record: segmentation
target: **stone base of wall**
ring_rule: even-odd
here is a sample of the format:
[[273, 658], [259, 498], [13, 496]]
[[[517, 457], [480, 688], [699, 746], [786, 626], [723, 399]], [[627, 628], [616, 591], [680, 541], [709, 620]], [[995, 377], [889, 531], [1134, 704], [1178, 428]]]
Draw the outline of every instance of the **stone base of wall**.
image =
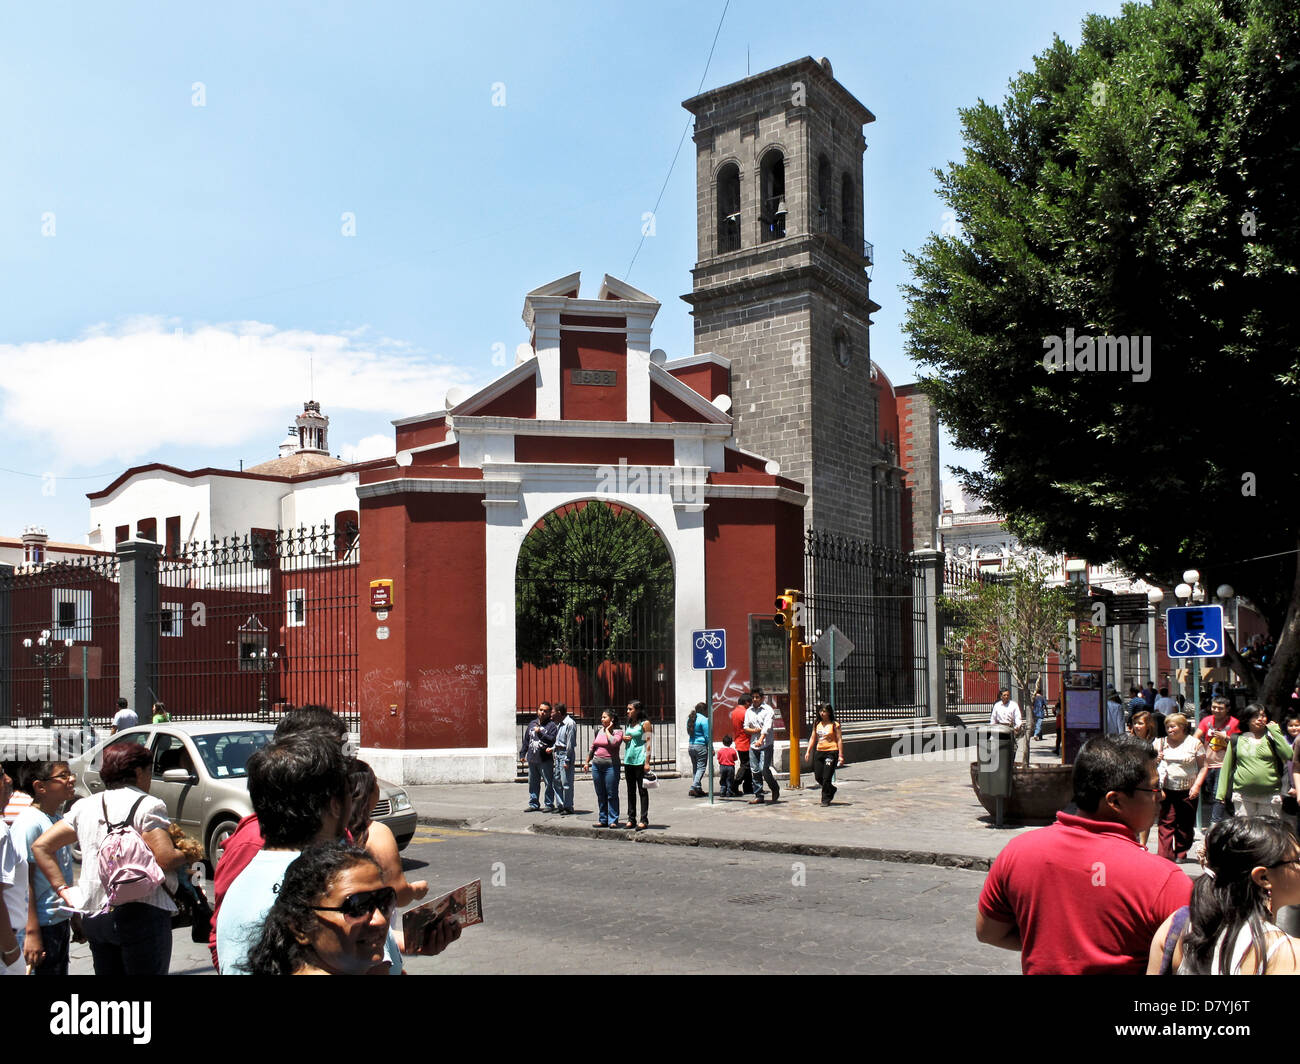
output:
[[414, 750], [394, 750], [362, 747], [358, 755], [372, 767], [378, 777], [402, 786], [452, 783], [513, 782], [516, 778], [517, 755], [513, 750], [473, 749], [441, 750], [434, 749]]

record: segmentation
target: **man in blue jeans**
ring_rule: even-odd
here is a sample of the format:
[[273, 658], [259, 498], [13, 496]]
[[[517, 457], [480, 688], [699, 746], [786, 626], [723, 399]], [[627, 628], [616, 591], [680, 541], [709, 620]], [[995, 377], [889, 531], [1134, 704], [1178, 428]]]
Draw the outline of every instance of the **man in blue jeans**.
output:
[[546, 812], [555, 812], [555, 792], [552, 754], [548, 752], [554, 745], [557, 727], [551, 719], [552, 709], [550, 702], [542, 701], [539, 705], [537, 719], [526, 730], [523, 745], [520, 752], [520, 760], [528, 764], [529, 790], [529, 805], [525, 812], [541, 811], [539, 802], [542, 780], [545, 784]]
[[764, 704], [764, 692], [757, 687], [752, 693], [751, 705], [745, 716], [744, 729], [752, 738], [749, 754], [755, 796], [748, 804], [765, 804], [763, 785], [765, 779], [772, 789], [772, 803], [779, 801], [780, 790], [771, 768], [771, 760], [774, 747], [774, 714], [772, 708]]
[[1044, 696], [1040, 690], [1035, 693], [1032, 704], [1032, 714], [1034, 722], [1034, 728], [1032, 739], [1036, 741], [1042, 739], [1044, 723], [1047, 715], [1047, 704]]
[[552, 749], [553, 761], [552, 769], [556, 796], [556, 804], [561, 816], [574, 814], [574, 781], [577, 732], [576, 721], [568, 715], [566, 703], [559, 703], [554, 708], [556, 735]]

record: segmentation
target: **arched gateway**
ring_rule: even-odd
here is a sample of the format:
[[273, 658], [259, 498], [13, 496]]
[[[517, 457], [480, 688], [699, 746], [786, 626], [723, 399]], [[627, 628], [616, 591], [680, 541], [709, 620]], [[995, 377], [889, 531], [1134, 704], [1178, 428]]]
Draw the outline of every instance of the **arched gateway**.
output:
[[[517, 709], [522, 730], [541, 701], [563, 702], [580, 722], [597, 722], [605, 709], [620, 717], [629, 701], [638, 700], [654, 722], [671, 722], [674, 715], [674, 586], [672, 561], [664, 540], [654, 525], [633, 509], [590, 498], [554, 510], [535, 525], [521, 547], [516, 574]], [[670, 726], [653, 751], [661, 758], [674, 756]]]
[[[704, 693], [702, 675], [691, 671], [690, 634], [695, 627], [725, 627], [731, 634], [729, 670], [718, 678], [720, 690], [749, 681], [749, 616], [770, 616], [773, 593], [802, 578], [802, 486], [779, 476], [773, 462], [738, 448], [724, 397], [731, 391], [728, 361], [708, 353], [672, 361], [650, 347], [651, 324], [660, 306], [653, 298], [607, 275], [596, 299], [579, 299], [577, 273], [528, 293], [522, 314], [530, 335], [514, 368], [471, 397], [449, 395], [446, 408], [396, 421], [397, 456], [389, 465], [361, 470], [362, 585], [379, 589], [357, 628], [363, 751], [381, 776], [405, 783], [514, 779], [522, 661], [534, 659], [534, 670], [588, 670], [577, 697], [614, 702], [644, 683], [666, 721], [682, 720]], [[607, 523], [644, 534], [649, 566], [669, 575], [631, 585], [590, 568], [606, 561], [551, 559], [542, 542], [565, 531], [580, 536]], [[635, 622], [632, 598], [650, 589], [659, 612], [635, 662], [623, 629]], [[554, 618], [542, 646], [520, 629], [521, 615]], [[601, 643], [585, 653], [570, 641], [589, 637]], [[581, 603], [544, 583], [582, 590]], [[538, 696], [575, 700], [553, 690]], [[532, 588], [521, 591], [520, 566]], [[609, 591], [602, 607], [596, 586]]]

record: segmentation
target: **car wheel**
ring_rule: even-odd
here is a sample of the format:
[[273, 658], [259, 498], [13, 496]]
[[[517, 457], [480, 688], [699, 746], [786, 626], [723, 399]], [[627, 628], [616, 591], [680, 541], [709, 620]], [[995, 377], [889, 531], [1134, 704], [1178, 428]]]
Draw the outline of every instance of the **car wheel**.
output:
[[238, 821], [229, 819], [221, 819], [213, 826], [209, 834], [206, 849], [208, 864], [214, 871], [226, 843], [238, 826]]
[[395, 839], [399, 852], [405, 849], [411, 841], [413, 837], [413, 834], [399, 837], [395, 837]]

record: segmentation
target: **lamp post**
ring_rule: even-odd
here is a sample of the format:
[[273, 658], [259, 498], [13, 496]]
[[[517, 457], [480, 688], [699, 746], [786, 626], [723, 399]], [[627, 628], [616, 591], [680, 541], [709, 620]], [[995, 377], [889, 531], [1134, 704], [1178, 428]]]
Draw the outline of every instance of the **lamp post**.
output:
[[63, 663], [67, 650], [74, 644], [71, 638], [62, 640], [63, 650], [53, 650], [55, 644], [51, 640], [51, 631], [45, 628], [35, 642], [31, 638], [23, 639], [23, 647], [33, 651], [33, 662], [43, 670], [41, 717], [42, 727], [53, 727], [52, 689], [50, 669]]
[[279, 657], [278, 652], [268, 652], [267, 647], [262, 647], [255, 659], [259, 673], [258, 714], [260, 720], [266, 721], [270, 719], [268, 688], [269, 673], [275, 669]]
[[1149, 679], [1156, 690], [1160, 688], [1159, 680], [1157, 635], [1157, 628], [1156, 621], [1159, 614], [1159, 604], [1163, 601], [1164, 593], [1160, 587], [1151, 587], [1146, 593], [1150, 611], [1148, 615], [1149, 669]]
[[[1183, 581], [1175, 587], [1174, 593], [1182, 605], [1188, 605], [1205, 600], [1205, 590], [1199, 585], [1200, 575], [1199, 570], [1189, 569], [1183, 573]], [[1183, 662], [1193, 662], [1193, 692], [1194, 712], [1199, 719], [1200, 707], [1200, 658], [1184, 658]]]
[[[1231, 601], [1232, 605], [1232, 612], [1231, 631], [1238, 651], [1240, 654], [1240, 636], [1237, 626], [1238, 618], [1237, 603], [1234, 589], [1231, 584], [1223, 583], [1216, 588], [1215, 595], [1216, 599], [1225, 604]], [[1239, 677], [1240, 681], [1244, 682], [1245, 677]]]

